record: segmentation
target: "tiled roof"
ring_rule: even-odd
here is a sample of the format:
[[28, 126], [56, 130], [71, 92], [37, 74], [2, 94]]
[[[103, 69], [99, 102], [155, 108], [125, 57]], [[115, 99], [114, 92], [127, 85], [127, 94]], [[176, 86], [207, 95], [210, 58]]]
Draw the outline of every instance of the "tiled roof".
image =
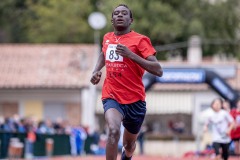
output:
[[8, 89], [12, 88], [16, 89], [17, 88], [80, 88], [89, 85], [89, 81], [91, 72], [96, 59], [98, 57], [96, 45], [63, 44], [46, 44], [42, 45], [38, 44], [4, 44], [0, 46], [0, 88], [4, 88]]
[[[35, 88], [80, 88], [90, 85], [89, 80], [98, 55], [97, 51], [98, 47], [96, 45], [68, 44], [2, 44], [0, 47], [0, 89]], [[153, 85], [152, 89], [157, 90], [169, 90], [184, 91], [206, 90], [209, 88], [207, 84], [162, 84], [158, 83]], [[198, 67], [209, 65], [217, 66], [232, 65], [236, 66], [236, 75], [232, 78], [226, 80], [235, 90], [240, 90], [240, 62], [221, 63], [215, 64], [211, 61], [203, 61]], [[196, 67], [190, 65], [186, 62], [160, 62], [163, 68], [169, 66]], [[105, 68], [103, 68], [103, 74], [100, 83], [96, 86], [101, 89], [105, 75]]]

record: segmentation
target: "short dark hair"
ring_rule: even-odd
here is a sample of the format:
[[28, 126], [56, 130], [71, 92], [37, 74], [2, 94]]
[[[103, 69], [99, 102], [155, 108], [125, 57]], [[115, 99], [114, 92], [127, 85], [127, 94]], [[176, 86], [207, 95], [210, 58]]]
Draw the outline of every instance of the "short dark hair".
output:
[[[130, 18], [133, 18], [133, 16], [132, 12], [129, 7], [125, 4], [120, 4], [114, 8], [114, 11], [117, 7], [122, 6], [128, 9], [130, 13]], [[112, 18], [113, 16], [113, 11], [112, 13]]]
[[223, 108], [223, 100], [220, 98], [215, 98], [211, 103], [211, 107], [213, 107], [213, 105], [215, 102], [215, 101], [219, 100], [221, 104], [221, 108]]

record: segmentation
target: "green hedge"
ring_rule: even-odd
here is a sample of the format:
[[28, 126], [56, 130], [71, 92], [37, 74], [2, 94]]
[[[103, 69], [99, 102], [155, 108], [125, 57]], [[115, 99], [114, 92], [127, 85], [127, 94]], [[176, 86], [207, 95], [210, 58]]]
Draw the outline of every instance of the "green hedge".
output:
[[[59, 155], [70, 155], [71, 146], [70, 145], [70, 140], [69, 135], [61, 134], [50, 135], [46, 134], [37, 134], [37, 139], [35, 143], [34, 144], [34, 156], [46, 156], [45, 145], [45, 140], [48, 138], [52, 138], [54, 142], [54, 146], [52, 155], [54, 156]], [[0, 132], [1, 149], [0, 150], [0, 158], [6, 158], [8, 154], [8, 147], [10, 138], [19, 138], [19, 140], [23, 143], [25, 143], [26, 134], [24, 133], [14, 133], [4, 132]], [[23, 153], [22, 157], [24, 157], [24, 151], [23, 149]]]

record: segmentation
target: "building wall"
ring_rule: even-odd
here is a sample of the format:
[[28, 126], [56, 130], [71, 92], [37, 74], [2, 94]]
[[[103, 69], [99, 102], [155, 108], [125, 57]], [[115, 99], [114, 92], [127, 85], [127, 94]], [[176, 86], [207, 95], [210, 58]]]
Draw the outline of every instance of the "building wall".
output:
[[81, 106], [79, 104], [75, 103], [68, 103], [66, 106], [66, 119], [68, 119], [70, 124], [77, 125], [79, 124], [79, 119], [80, 121], [82, 117], [81, 113], [82, 115]]
[[3, 101], [1, 102], [0, 103], [0, 116], [2, 116], [7, 117], [12, 116], [16, 113], [18, 113], [19, 107], [18, 103], [13, 101], [9, 102], [7, 101]]
[[[148, 114], [163, 114], [180, 113], [184, 113], [191, 114], [193, 105], [192, 100], [194, 95], [190, 92], [184, 91], [151, 91], [151, 90], [146, 93], [147, 113]], [[99, 91], [98, 95], [96, 107], [95, 109], [97, 113], [103, 113], [103, 111], [101, 99], [101, 94]]]
[[4, 116], [4, 117], [8, 116], [12, 116], [15, 114], [19, 114], [21, 117], [32, 116], [36, 118], [36, 120], [40, 120], [48, 118], [53, 120], [59, 118], [65, 119], [72, 123], [76, 125], [81, 123], [81, 106], [82, 108], [81, 99], [81, 90], [49, 90], [51, 89], [45, 90], [22, 90], [0, 90], [0, 115]]
[[[204, 109], [209, 108], [211, 101], [215, 98], [220, 96], [217, 93], [210, 89], [206, 90], [198, 91], [179, 91], [181, 90], [175, 91], [162, 91], [151, 90], [147, 92], [147, 96], [146, 100], [147, 104], [147, 114], [145, 119], [146, 123], [150, 122], [150, 124], [155, 125], [156, 129], [161, 135], [163, 131], [168, 133], [168, 121], [172, 120], [175, 121], [180, 120], [185, 121], [186, 129], [186, 133], [188, 136], [190, 131], [195, 137], [201, 136], [199, 130], [202, 124], [199, 124], [199, 120], [201, 117], [201, 113]], [[103, 110], [101, 100], [101, 94], [99, 91], [95, 111], [97, 115], [99, 120], [102, 124], [99, 125], [104, 127], [105, 120], [104, 122]], [[182, 115], [186, 117], [176, 116], [176, 114]]]

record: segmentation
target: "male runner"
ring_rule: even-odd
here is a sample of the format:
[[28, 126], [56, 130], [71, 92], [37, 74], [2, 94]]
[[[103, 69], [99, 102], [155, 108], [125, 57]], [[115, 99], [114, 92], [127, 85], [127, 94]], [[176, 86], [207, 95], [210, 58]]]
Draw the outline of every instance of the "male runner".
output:
[[102, 45], [102, 51], [99, 57], [91, 78], [91, 83], [95, 85], [99, 82], [102, 74], [100, 70], [106, 65], [106, 76], [102, 90], [102, 99], [104, 110], [105, 119], [109, 129], [109, 132], [106, 149], [106, 160], [117, 160], [118, 143], [120, 135], [120, 127], [122, 122], [124, 127], [123, 142], [123, 150], [121, 160], [130, 160], [136, 147], [136, 140], [145, 116], [146, 111], [145, 92], [144, 86], [142, 82], [142, 77], [145, 70], [157, 76], [162, 76], [162, 69], [155, 56], [156, 52], [151, 43], [149, 38], [130, 29], [133, 19], [132, 13], [126, 4], [121, 4], [115, 8], [112, 13], [112, 24], [115, 32], [106, 33], [103, 39]]

